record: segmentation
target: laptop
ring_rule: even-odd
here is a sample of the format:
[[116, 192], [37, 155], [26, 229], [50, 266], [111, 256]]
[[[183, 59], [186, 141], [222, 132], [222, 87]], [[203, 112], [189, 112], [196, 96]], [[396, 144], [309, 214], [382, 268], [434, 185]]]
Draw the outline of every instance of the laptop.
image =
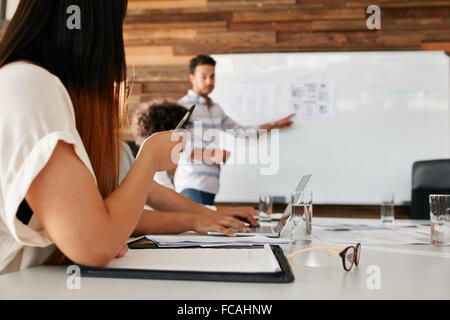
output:
[[[259, 227], [252, 227], [250, 232], [240, 232], [236, 230], [233, 230], [237, 236], [248, 236], [263, 235], [269, 237], [275, 238], [280, 237], [287, 225], [288, 219], [291, 213], [291, 204], [289, 203], [282, 215], [280, 219], [275, 226], [273, 223], [260, 225]], [[297, 186], [296, 191], [303, 192], [307, 189], [313, 176], [309, 174], [302, 177], [298, 185]], [[208, 235], [224, 235], [218, 232], [208, 232]], [[298, 201], [301, 199], [295, 199]]]

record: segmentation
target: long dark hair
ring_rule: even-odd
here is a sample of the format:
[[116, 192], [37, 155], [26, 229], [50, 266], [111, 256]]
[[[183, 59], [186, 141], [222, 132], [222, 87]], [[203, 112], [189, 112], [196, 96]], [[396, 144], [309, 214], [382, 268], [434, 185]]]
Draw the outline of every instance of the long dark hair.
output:
[[[126, 66], [122, 24], [127, 10], [127, 0], [22, 0], [19, 4], [16, 12], [3, 34], [0, 44], [0, 68], [9, 63], [20, 60], [26, 60], [44, 68], [59, 78], [66, 88], [73, 103], [78, 131], [90, 158], [97, 180], [99, 189], [103, 197], [109, 195], [117, 186], [119, 172], [123, 123], [126, 114], [125, 105]], [[81, 29], [68, 29], [68, 20], [72, 15], [66, 12], [71, 5], [76, 5], [80, 9]]]

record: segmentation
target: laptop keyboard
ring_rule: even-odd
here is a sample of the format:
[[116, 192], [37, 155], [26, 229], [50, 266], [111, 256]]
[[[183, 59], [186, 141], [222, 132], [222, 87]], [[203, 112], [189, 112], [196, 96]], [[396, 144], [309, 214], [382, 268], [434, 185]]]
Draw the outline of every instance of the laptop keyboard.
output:
[[251, 232], [258, 233], [273, 233], [274, 229], [273, 227], [269, 226], [259, 226], [261, 227], [257, 227], [251, 228]]
[[255, 227], [251, 229], [251, 232], [258, 233], [264, 233], [269, 234], [280, 233], [282, 229], [282, 226], [279, 224], [275, 225], [277, 226], [265, 226]]

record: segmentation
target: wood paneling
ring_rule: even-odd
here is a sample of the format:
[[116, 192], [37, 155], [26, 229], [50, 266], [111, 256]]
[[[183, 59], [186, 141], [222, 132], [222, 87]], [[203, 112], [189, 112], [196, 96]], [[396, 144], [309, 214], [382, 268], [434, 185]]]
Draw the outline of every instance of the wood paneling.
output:
[[252, 22], [295, 21], [331, 20], [352, 19], [365, 19], [365, 14], [362, 8], [348, 9], [306, 9], [299, 7], [295, 7], [287, 10], [270, 10], [270, 14], [266, 14], [268, 10], [262, 9], [249, 11], [237, 12], [233, 13], [232, 20], [238, 22]]
[[[380, 219], [380, 207], [375, 205], [327, 205], [317, 204], [313, 206], [313, 217], [328, 217], [339, 218], [343, 217], [348, 218], [365, 218]], [[409, 219], [411, 207], [407, 205], [402, 206], [395, 206], [395, 219]], [[215, 203], [219, 206], [250, 206], [257, 208], [258, 204], [254, 203]], [[286, 205], [284, 204], [274, 204], [273, 212], [284, 212]]]
[[[135, 83], [141, 85], [140, 91], [133, 92], [129, 102], [130, 114], [141, 102], [158, 97], [181, 98], [189, 87], [188, 74], [188, 63], [191, 58], [199, 54], [326, 51], [397, 50], [444, 50], [450, 54], [450, 0], [379, 0], [375, 2], [366, 0], [168, 0], [129, 0], [128, 12], [124, 25], [124, 34], [128, 65], [135, 64]], [[368, 30], [366, 24], [368, 6], [375, 3], [381, 7], [381, 30]]]
[[153, 0], [136, 0], [132, 1], [129, 1], [128, 10], [133, 11], [139, 11], [152, 9], [156, 9], [189, 8], [201, 8], [207, 6], [207, 0], [163, 0], [159, 1]]
[[424, 50], [444, 50], [449, 53], [450, 53], [450, 41], [446, 41], [448, 42], [423, 42], [421, 47], [423, 51]]

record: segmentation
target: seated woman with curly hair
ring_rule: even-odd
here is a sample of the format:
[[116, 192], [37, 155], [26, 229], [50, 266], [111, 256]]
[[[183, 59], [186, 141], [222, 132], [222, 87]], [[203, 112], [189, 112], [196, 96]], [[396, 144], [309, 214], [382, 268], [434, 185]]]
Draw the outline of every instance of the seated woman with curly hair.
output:
[[[136, 145], [139, 146], [149, 137], [155, 133], [174, 129], [178, 124], [187, 112], [186, 108], [171, 100], [154, 100], [142, 105], [135, 113], [132, 120], [132, 132]], [[253, 225], [258, 225], [254, 217], [258, 215], [257, 211], [252, 207], [241, 206], [237, 207], [211, 206], [206, 206], [198, 205], [190, 200], [192, 206], [196, 205], [199, 213], [206, 207], [216, 211], [221, 214], [240, 218], [248, 221]], [[174, 190], [173, 178], [176, 168], [168, 171], [160, 171], [155, 174], [154, 180], [160, 184], [170, 189]], [[185, 126], [190, 124], [188, 121]]]

